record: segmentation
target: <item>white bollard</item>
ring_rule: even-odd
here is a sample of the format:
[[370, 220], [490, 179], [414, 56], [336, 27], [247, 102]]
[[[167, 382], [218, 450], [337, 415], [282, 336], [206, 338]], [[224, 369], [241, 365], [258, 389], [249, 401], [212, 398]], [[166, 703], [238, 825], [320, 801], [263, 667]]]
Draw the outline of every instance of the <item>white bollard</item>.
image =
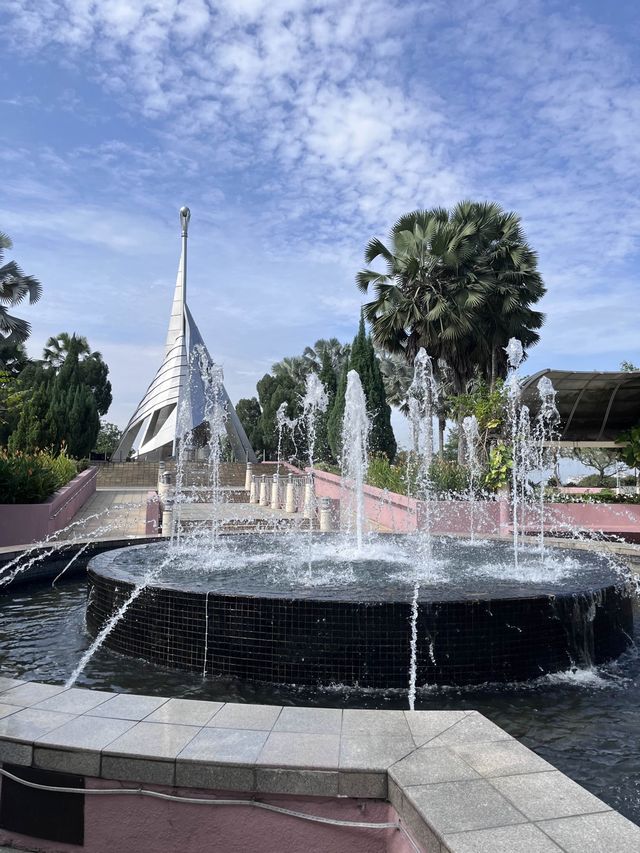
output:
[[163, 504], [173, 493], [172, 477], [171, 472], [165, 470], [162, 474], [161, 479], [158, 485], [158, 495], [160, 500]]
[[267, 493], [266, 475], [262, 475], [260, 479], [259, 500], [259, 506], [268, 506]]
[[273, 475], [271, 491], [271, 510], [279, 510], [279, 476], [277, 473]]
[[310, 477], [305, 481], [303, 519], [313, 519], [314, 515], [314, 506], [315, 502], [314, 498], [313, 479]]
[[157, 482], [158, 490], [159, 492], [161, 484], [163, 481], [163, 475], [165, 471], [165, 462], [161, 460], [158, 464], [158, 477]]
[[256, 475], [252, 475], [250, 486], [249, 503], [255, 504], [258, 503], [258, 479]]
[[250, 491], [253, 473], [253, 464], [248, 461], [246, 465], [245, 484], [245, 491]]
[[321, 498], [320, 503], [319, 524], [321, 532], [329, 532], [333, 530], [332, 503], [330, 498]]
[[168, 499], [164, 504], [164, 508], [162, 514], [162, 536], [173, 536], [173, 501]]
[[288, 513], [296, 513], [295, 486], [293, 479], [293, 474], [289, 472], [287, 480], [286, 489], [285, 512]]

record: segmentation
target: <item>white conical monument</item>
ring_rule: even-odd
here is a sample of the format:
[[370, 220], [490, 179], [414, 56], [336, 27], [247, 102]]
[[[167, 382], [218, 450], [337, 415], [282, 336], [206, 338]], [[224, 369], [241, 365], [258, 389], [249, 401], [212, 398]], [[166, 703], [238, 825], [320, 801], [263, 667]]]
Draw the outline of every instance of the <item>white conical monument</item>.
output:
[[[125, 461], [140, 434], [141, 438], [137, 448], [137, 460], [158, 461], [175, 455], [177, 431], [177, 413], [182, 402], [189, 396], [189, 420], [193, 429], [203, 423], [205, 403], [204, 388], [199, 376], [189, 378], [190, 355], [196, 346], [206, 349], [202, 337], [186, 303], [187, 249], [188, 226], [190, 218], [189, 208], [182, 206], [180, 213], [182, 249], [166, 342], [163, 362], [126, 427], [119, 445], [112, 457], [112, 461]], [[220, 389], [228, 414], [226, 422], [227, 434], [237, 461], [256, 461], [255, 455], [240, 421], [224, 387]]]

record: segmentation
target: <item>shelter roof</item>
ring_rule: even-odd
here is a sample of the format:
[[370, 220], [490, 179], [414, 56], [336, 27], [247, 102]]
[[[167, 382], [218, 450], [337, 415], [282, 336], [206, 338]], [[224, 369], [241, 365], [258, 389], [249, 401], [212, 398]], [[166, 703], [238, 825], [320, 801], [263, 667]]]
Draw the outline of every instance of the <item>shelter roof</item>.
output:
[[603, 444], [612, 442], [624, 431], [640, 423], [640, 371], [624, 372], [581, 372], [546, 369], [522, 380], [522, 402], [528, 406], [533, 415], [537, 414], [540, 404], [537, 386], [542, 377], [547, 377], [552, 383], [556, 392], [556, 404], [561, 417], [561, 431], [560, 440], [564, 442], [591, 442]]

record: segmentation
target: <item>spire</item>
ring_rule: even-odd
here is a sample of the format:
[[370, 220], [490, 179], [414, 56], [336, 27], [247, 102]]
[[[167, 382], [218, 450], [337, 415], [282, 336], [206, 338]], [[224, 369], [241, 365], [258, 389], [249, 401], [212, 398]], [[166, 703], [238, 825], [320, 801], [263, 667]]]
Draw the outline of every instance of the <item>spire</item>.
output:
[[[119, 445], [112, 457], [114, 461], [125, 461], [140, 432], [143, 436], [138, 446], [138, 458], [155, 459], [167, 458], [175, 453], [177, 411], [189, 380], [189, 355], [196, 344], [206, 348], [186, 302], [187, 280], [187, 241], [190, 212], [188, 206], [180, 209], [181, 237], [181, 253], [167, 335], [163, 362], [125, 429]], [[222, 388], [223, 400], [228, 412], [227, 431], [237, 461], [255, 461], [255, 455], [226, 391]], [[190, 422], [196, 427], [204, 421], [205, 388], [201, 387], [191, 398]]]

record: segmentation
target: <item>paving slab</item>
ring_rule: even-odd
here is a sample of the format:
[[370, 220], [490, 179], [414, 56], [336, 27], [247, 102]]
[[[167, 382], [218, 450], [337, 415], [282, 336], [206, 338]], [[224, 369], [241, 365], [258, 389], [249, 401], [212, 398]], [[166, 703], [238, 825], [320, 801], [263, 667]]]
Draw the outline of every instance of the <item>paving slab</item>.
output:
[[7, 690], [2, 693], [2, 702], [5, 704], [12, 704], [24, 707], [29, 707], [64, 691], [64, 686], [60, 685], [53, 685], [35, 682], [27, 682]]
[[172, 724], [140, 722], [110, 743], [104, 750], [104, 754], [123, 756], [142, 756], [154, 759], [174, 759], [194, 737], [201, 730], [197, 727]]
[[271, 732], [263, 748], [258, 757], [258, 763], [263, 766], [275, 766], [285, 768], [333, 769], [337, 770], [340, 753], [340, 736], [336, 734], [327, 734], [284, 732]]
[[596, 812], [611, 811], [609, 807], [582, 787], [558, 771], [553, 770], [548, 772], [509, 776], [492, 779], [492, 784], [531, 820], [535, 821]]
[[172, 698], [154, 711], [145, 718], [145, 722], [162, 722], [186, 725], [204, 726], [209, 723], [212, 719], [223, 706], [223, 702], [214, 702], [176, 698]]
[[66, 747], [70, 750], [79, 749], [100, 751], [107, 746], [131, 728], [136, 725], [136, 721], [108, 718], [98, 719], [86, 716], [78, 716], [64, 724], [35, 739], [37, 745], [44, 745]]
[[419, 747], [445, 731], [468, 715], [469, 711], [405, 711], [404, 714], [415, 742]]
[[0, 718], [6, 717], [12, 714], [16, 713], [20, 710], [19, 706], [7, 704], [0, 703]]
[[284, 731], [305, 733], [340, 734], [342, 723], [342, 709], [326, 708], [284, 707], [277, 719], [273, 728], [273, 732]]
[[12, 715], [0, 719], [0, 736], [11, 739], [22, 740], [33, 740], [72, 720], [74, 715], [65, 713], [26, 708]]
[[26, 681], [3, 676], [0, 676], [0, 693], [4, 692], [18, 686], [23, 685]]
[[444, 747], [436, 748], [427, 748], [423, 747], [414, 751], [390, 767], [389, 774], [394, 781], [404, 787], [425, 784], [480, 778], [479, 774], [452, 750]]
[[405, 789], [405, 799], [411, 802], [438, 833], [442, 835], [466, 830], [481, 829], [526, 823], [526, 818], [486, 780], [470, 780], [411, 787]]
[[254, 730], [223, 728], [218, 729], [206, 727], [200, 730], [188, 744], [182, 749], [177, 758], [178, 762], [186, 761], [211, 762], [228, 762], [232, 764], [254, 764], [267, 739], [269, 732]]
[[281, 711], [280, 706], [253, 704], [242, 704], [226, 703], [216, 714], [209, 724], [214, 727], [242, 729], [252, 729], [262, 731], [271, 730], [275, 723]]
[[461, 833], [445, 835], [444, 840], [448, 853], [562, 853], [562, 849], [557, 845], [539, 828], [530, 824], [512, 826], [470, 831]]
[[358, 736], [343, 736], [340, 745], [340, 768], [366, 771], [379, 770], [385, 770], [406, 756], [416, 748], [411, 737], [407, 735], [397, 736], [390, 736], [382, 738], [373, 736], [360, 735]]
[[640, 849], [640, 828], [617, 812], [610, 811], [604, 813], [557, 819], [539, 822], [538, 826], [567, 853], [637, 853]]
[[371, 735], [410, 736], [410, 730], [404, 714], [396, 711], [357, 709], [345, 709], [343, 712], [342, 731], [343, 736]]
[[170, 700], [164, 697], [130, 694], [116, 694], [110, 699], [102, 703], [98, 706], [86, 712], [88, 716], [105, 717], [134, 720], [142, 720]]
[[429, 748], [447, 746], [457, 746], [465, 744], [487, 743], [500, 740], [514, 740], [509, 734], [486, 718], [475, 712], [471, 712], [455, 723], [440, 734], [428, 740], [426, 744]]
[[66, 713], [81, 714], [98, 706], [117, 695], [112, 692], [85, 689], [79, 688], [71, 688], [64, 691], [37, 703], [34, 707], [45, 710], [61, 711]]
[[473, 744], [465, 743], [461, 745], [452, 744], [451, 749], [464, 761], [484, 777], [494, 777], [522, 773], [532, 773], [553, 770], [553, 766], [520, 743], [515, 740], [503, 740], [486, 743]]

